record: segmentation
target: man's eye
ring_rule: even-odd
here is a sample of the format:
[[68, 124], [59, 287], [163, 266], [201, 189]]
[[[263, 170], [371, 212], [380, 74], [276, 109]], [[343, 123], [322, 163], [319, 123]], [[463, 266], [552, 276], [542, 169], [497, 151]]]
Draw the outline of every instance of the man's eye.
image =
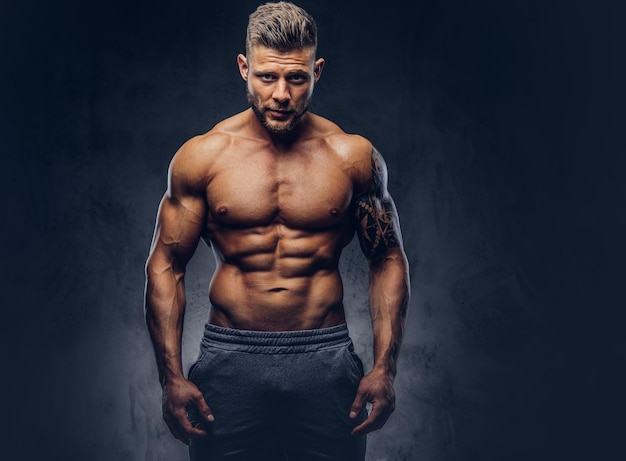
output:
[[260, 75], [260, 78], [265, 81], [270, 81], [274, 80], [274, 76], [270, 74], [264, 74]]
[[302, 75], [294, 75], [289, 77], [290, 81], [297, 83], [300, 83], [306, 81], [306, 77]]

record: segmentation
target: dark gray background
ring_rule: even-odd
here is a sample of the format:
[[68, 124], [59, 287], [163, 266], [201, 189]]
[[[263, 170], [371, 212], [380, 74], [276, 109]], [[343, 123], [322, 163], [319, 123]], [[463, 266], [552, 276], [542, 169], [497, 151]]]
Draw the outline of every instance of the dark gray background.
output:
[[[320, 32], [319, 54], [328, 61], [311, 110], [371, 139], [386, 157], [412, 270], [413, 296], [397, 381], [397, 411], [384, 429], [370, 437], [368, 461], [439, 460], [618, 459], [624, 427], [624, 246], [626, 197], [624, 147], [624, 8], [610, 1], [454, 1], [376, 2], [300, 1], [317, 19]], [[180, 143], [245, 107], [244, 89], [235, 66], [235, 55], [242, 50], [247, 15], [258, 5], [253, 1], [60, 1], [2, 2], [0, 8], [2, 179], [2, 375], [4, 459], [184, 461], [185, 447], [171, 438], [160, 418], [160, 390], [142, 314], [143, 266], [149, 247], [157, 204], [164, 190], [168, 162]], [[369, 365], [370, 330], [365, 306], [366, 266], [356, 246], [350, 245], [342, 262], [349, 320], [358, 351]], [[207, 309], [206, 287], [214, 263], [209, 251], [202, 246], [189, 267], [184, 365], [193, 362]]]

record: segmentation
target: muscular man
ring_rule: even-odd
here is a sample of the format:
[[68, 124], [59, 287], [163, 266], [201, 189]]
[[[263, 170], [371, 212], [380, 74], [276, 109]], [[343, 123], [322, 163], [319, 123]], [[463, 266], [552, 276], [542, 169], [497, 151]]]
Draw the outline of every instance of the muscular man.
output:
[[[175, 155], [169, 168], [168, 187], [159, 208], [155, 233], [146, 267], [146, 317], [155, 352], [163, 395], [163, 416], [174, 436], [189, 444], [192, 460], [318, 460], [353, 461], [364, 459], [366, 433], [382, 427], [394, 409], [394, 379], [409, 295], [408, 269], [394, 203], [387, 190], [387, 171], [381, 155], [365, 138], [344, 133], [336, 124], [307, 111], [315, 84], [321, 76], [324, 60], [316, 57], [316, 26], [309, 14], [288, 2], [262, 4], [249, 18], [245, 54], [237, 57], [239, 69], [246, 86], [250, 108], [217, 124], [210, 131], [186, 142]], [[356, 233], [370, 267], [370, 306], [373, 334], [373, 369], [364, 375], [361, 362], [355, 355], [345, 322], [342, 282], [338, 267], [340, 254]], [[198, 359], [185, 378], [181, 361], [181, 341], [185, 300], [184, 271], [201, 238], [213, 249], [218, 263], [209, 288], [211, 307]]]

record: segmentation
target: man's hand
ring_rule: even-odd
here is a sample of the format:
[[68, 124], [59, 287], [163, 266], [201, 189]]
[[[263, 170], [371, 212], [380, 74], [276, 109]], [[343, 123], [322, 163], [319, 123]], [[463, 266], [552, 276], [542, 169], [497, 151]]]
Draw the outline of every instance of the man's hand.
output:
[[[173, 436], [184, 443], [189, 445], [189, 438], [195, 438], [207, 435], [206, 430], [202, 429], [202, 423], [206, 422], [210, 423], [215, 421], [211, 411], [198, 388], [191, 382], [181, 377], [167, 382], [163, 386], [163, 416]], [[187, 412], [195, 407], [201, 419], [193, 424], [188, 419]]]
[[352, 434], [354, 436], [364, 435], [372, 431], [379, 429], [384, 425], [395, 408], [395, 393], [393, 387], [393, 378], [387, 373], [373, 370], [363, 377], [359, 385], [356, 397], [351, 407], [350, 418], [355, 419], [361, 412], [364, 405], [368, 402], [372, 404], [371, 411], [365, 421], [353, 429]]

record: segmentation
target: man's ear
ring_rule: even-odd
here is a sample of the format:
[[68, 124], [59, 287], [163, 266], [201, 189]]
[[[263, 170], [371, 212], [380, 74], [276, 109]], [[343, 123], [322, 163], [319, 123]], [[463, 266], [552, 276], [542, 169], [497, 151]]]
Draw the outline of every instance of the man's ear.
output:
[[240, 73], [241, 76], [244, 81], [247, 81], [248, 77], [248, 72], [249, 70], [247, 57], [240, 53], [237, 57], [237, 61]]
[[317, 83], [321, 76], [325, 61], [323, 58], [320, 58], [315, 61], [314, 68], [314, 79], [316, 83]]

